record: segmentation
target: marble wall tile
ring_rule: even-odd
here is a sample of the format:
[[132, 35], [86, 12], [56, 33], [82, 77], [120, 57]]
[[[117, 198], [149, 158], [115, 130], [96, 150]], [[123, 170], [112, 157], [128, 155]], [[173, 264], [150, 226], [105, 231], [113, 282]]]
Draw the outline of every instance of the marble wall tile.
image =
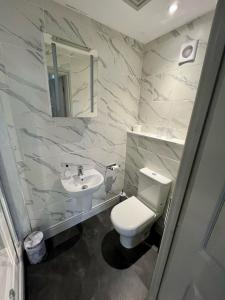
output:
[[5, 65], [3, 55], [3, 46], [0, 42], [0, 88], [1, 90], [6, 89], [8, 89], [8, 84], [6, 74]]
[[[29, 218], [28, 218], [26, 209], [24, 204], [23, 193], [19, 176], [16, 163], [14, 152], [12, 146], [10, 142], [10, 137], [8, 133], [7, 126], [7, 120], [0, 109], [0, 146], [0, 155], [1, 167], [0, 171], [1, 179], [1, 183], [4, 189], [4, 193], [7, 200], [7, 204], [11, 212], [11, 214], [17, 235], [20, 240], [25, 235], [27, 235], [30, 230]], [[2, 98], [2, 94], [0, 91], [0, 99]]]
[[[160, 156], [162, 156], [175, 160], [180, 160], [182, 155], [183, 149], [183, 145], [168, 141], [160, 140], [155, 138], [138, 136], [138, 145], [139, 147], [157, 154]], [[132, 135], [131, 133], [130, 136]]]
[[[128, 197], [133, 196], [133, 195], [137, 196], [138, 192], [139, 170], [142, 168], [146, 167], [172, 180], [172, 185], [170, 193], [168, 200], [172, 197], [180, 164], [181, 159], [184, 146], [180, 144], [163, 140], [158, 138], [148, 137], [128, 133], [127, 138], [126, 158], [125, 167], [124, 190]], [[161, 233], [163, 232], [165, 216], [166, 214], [167, 204], [166, 204], [163, 215], [157, 222], [158, 227]]]
[[[175, 30], [145, 45], [142, 77], [141, 86], [141, 96], [139, 110], [139, 119], [142, 124], [145, 131], [160, 137], [175, 138], [185, 140], [186, 135], [189, 124], [197, 90], [202, 67], [203, 63], [212, 21], [214, 13], [212, 12], [199, 18], [190, 23]], [[178, 62], [179, 54], [182, 43], [194, 39], [199, 39], [199, 44], [195, 62], [178, 66]]]
[[126, 158], [125, 169], [124, 189], [128, 196], [137, 195], [138, 182], [139, 176], [139, 169], [146, 167], [158, 173], [171, 179], [173, 183], [171, 192], [172, 192], [175, 184], [178, 171], [183, 150], [183, 145], [172, 142], [167, 141], [160, 139], [135, 135], [131, 133], [128, 133], [127, 138]]
[[[7, 117], [8, 132], [15, 159], [25, 203], [28, 210], [29, 220], [33, 228], [45, 229], [81, 212], [73, 208], [70, 196], [62, 188], [59, 178], [65, 163], [70, 163], [75, 170], [80, 163], [86, 168], [96, 167], [104, 176], [106, 165], [115, 162], [121, 166], [115, 177], [108, 174], [104, 185], [95, 193], [93, 203], [98, 205], [119, 193], [124, 188], [131, 195], [137, 193], [138, 179], [138, 170], [142, 167], [147, 166], [175, 180], [182, 151], [180, 145], [141, 138], [126, 133], [136, 123], [141, 120], [145, 126], [145, 130], [156, 134], [184, 138], [186, 133], [197, 87], [212, 18], [212, 14], [207, 15], [149, 44], [144, 48], [142, 44], [89, 18], [48, 0], [11, 0], [5, 1], [1, 0], [0, 19], [0, 87], [4, 100], [1, 104], [2, 110]], [[47, 79], [43, 51], [43, 30], [50, 33], [97, 50], [99, 56], [98, 63], [98, 116], [92, 119], [79, 119], [51, 118]], [[181, 43], [190, 38], [200, 38], [198, 56], [195, 64], [186, 65], [181, 68], [177, 67], [177, 59]]]
[[35, 5], [30, 5], [25, 1], [21, 0], [17, 1], [10, 0], [6, 1], [1, 0], [0, 23], [0, 39], [2, 43], [7, 43], [18, 47], [29, 48], [29, 50], [33, 50], [36, 55], [41, 51], [40, 35], [40, 28], [44, 25], [43, 10]]
[[[7, 82], [7, 88], [3, 92], [8, 101], [5, 105], [10, 113], [12, 122], [8, 124], [8, 131], [14, 130], [14, 134], [17, 138], [17, 146], [13, 146], [14, 154], [18, 148], [17, 170], [19, 174], [25, 202], [33, 229], [38, 228], [45, 229], [80, 212], [73, 208], [70, 196], [64, 191], [59, 179], [65, 163], [70, 163], [75, 170], [80, 164], [87, 168], [96, 167], [104, 176], [106, 165], [115, 162], [121, 166], [115, 177], [108, 174], [106, 182], [94, 196], [94, 205], [98, 205], [117, 194], [122, 190], [124, 182], [126, 147], [126, 133], [138, 119], [138, 108], [140, 96], [140, 81], [142, 69], [143, 48], [141, 44], [126, 36], [56, 3], [52, 1], [34, 0], [1, 1], [0, 22], [0, 74], [5, 76], [0, 78], [1, 87]], [[96, 118], [90, 119], [79, 119], [51, 118], [47, 78], [43, 50], [44, 45], [42, 30], [50, 33], [97, 50], [98, 54], [98, 114]], [[11, 145], [16, 144], [11, 136]]]

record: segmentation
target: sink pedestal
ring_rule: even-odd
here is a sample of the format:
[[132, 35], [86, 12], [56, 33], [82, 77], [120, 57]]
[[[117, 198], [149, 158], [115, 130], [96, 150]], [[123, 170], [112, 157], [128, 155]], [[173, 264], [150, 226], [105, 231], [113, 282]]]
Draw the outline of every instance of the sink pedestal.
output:
[[82, 210], [82, 212], [87, 212], [91, 210], [92, 208], [92, 194], [88, 194], [90, 195], [81, 196], [77, 197], [77, 201], [79, 204], [79, 206]]
[[[100, 187], [103, 183], [104, 179], [103, 175], [96, 170], [95, 169], [92, 169], [88, 170], [84, 170], [82, 180], [80, 176], [71, 174], [66, 178], [61, 178], [61, 183], [64, 188], [70, 195], [73, 200], [74, 204], [74, 208], [80, 210], [78, 211], [86, 212], [90, 211], [92, 208], [92, 203], [93, 195]], [[76, 207], [76, 203], [78, 207], [80, 208]]]

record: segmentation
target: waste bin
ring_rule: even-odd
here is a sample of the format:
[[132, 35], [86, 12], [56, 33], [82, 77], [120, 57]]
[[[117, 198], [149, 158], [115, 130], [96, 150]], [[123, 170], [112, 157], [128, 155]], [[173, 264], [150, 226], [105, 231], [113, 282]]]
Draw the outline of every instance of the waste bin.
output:
[[36, 232], [33, 232], [26, 237], [24, 241], [24, 247], [28, 257], [30, 263], [32, 264], [36, 264], [42, 261], [42, 260], [46, 254], [46, 249], [43, 232], [39, 231], [34, 231]]

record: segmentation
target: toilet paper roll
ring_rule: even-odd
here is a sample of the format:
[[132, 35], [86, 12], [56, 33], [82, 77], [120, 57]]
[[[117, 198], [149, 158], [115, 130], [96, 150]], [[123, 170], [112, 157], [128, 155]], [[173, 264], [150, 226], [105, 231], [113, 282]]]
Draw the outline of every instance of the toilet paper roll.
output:
[[114, 183], [115, 182], [120, 169], [121, 168], [117, 165], [116, 165], [114, 166], [113, 166], [109, 169], [106, 170], [105, 181], [105, 189], [106, 193], [110, 192], [112, 189], [112, 187]]

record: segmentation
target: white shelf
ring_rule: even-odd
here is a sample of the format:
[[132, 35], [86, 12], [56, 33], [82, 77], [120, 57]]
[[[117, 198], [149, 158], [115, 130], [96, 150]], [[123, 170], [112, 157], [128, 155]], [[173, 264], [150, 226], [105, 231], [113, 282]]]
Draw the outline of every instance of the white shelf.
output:
[[137, 132], [133, 131], [129, 131], [126, 133], [135, 135], [140, 136], [147, 137], [153, 139], [155, 139], [159, 141], [163, 141], [177, 144], [182, 145], [186, 144], [185, 143], [185, 141], [180, 139], [173, 138], [169, 139], [170, 138], [159, 137], [155, 135], [145, 132]]

